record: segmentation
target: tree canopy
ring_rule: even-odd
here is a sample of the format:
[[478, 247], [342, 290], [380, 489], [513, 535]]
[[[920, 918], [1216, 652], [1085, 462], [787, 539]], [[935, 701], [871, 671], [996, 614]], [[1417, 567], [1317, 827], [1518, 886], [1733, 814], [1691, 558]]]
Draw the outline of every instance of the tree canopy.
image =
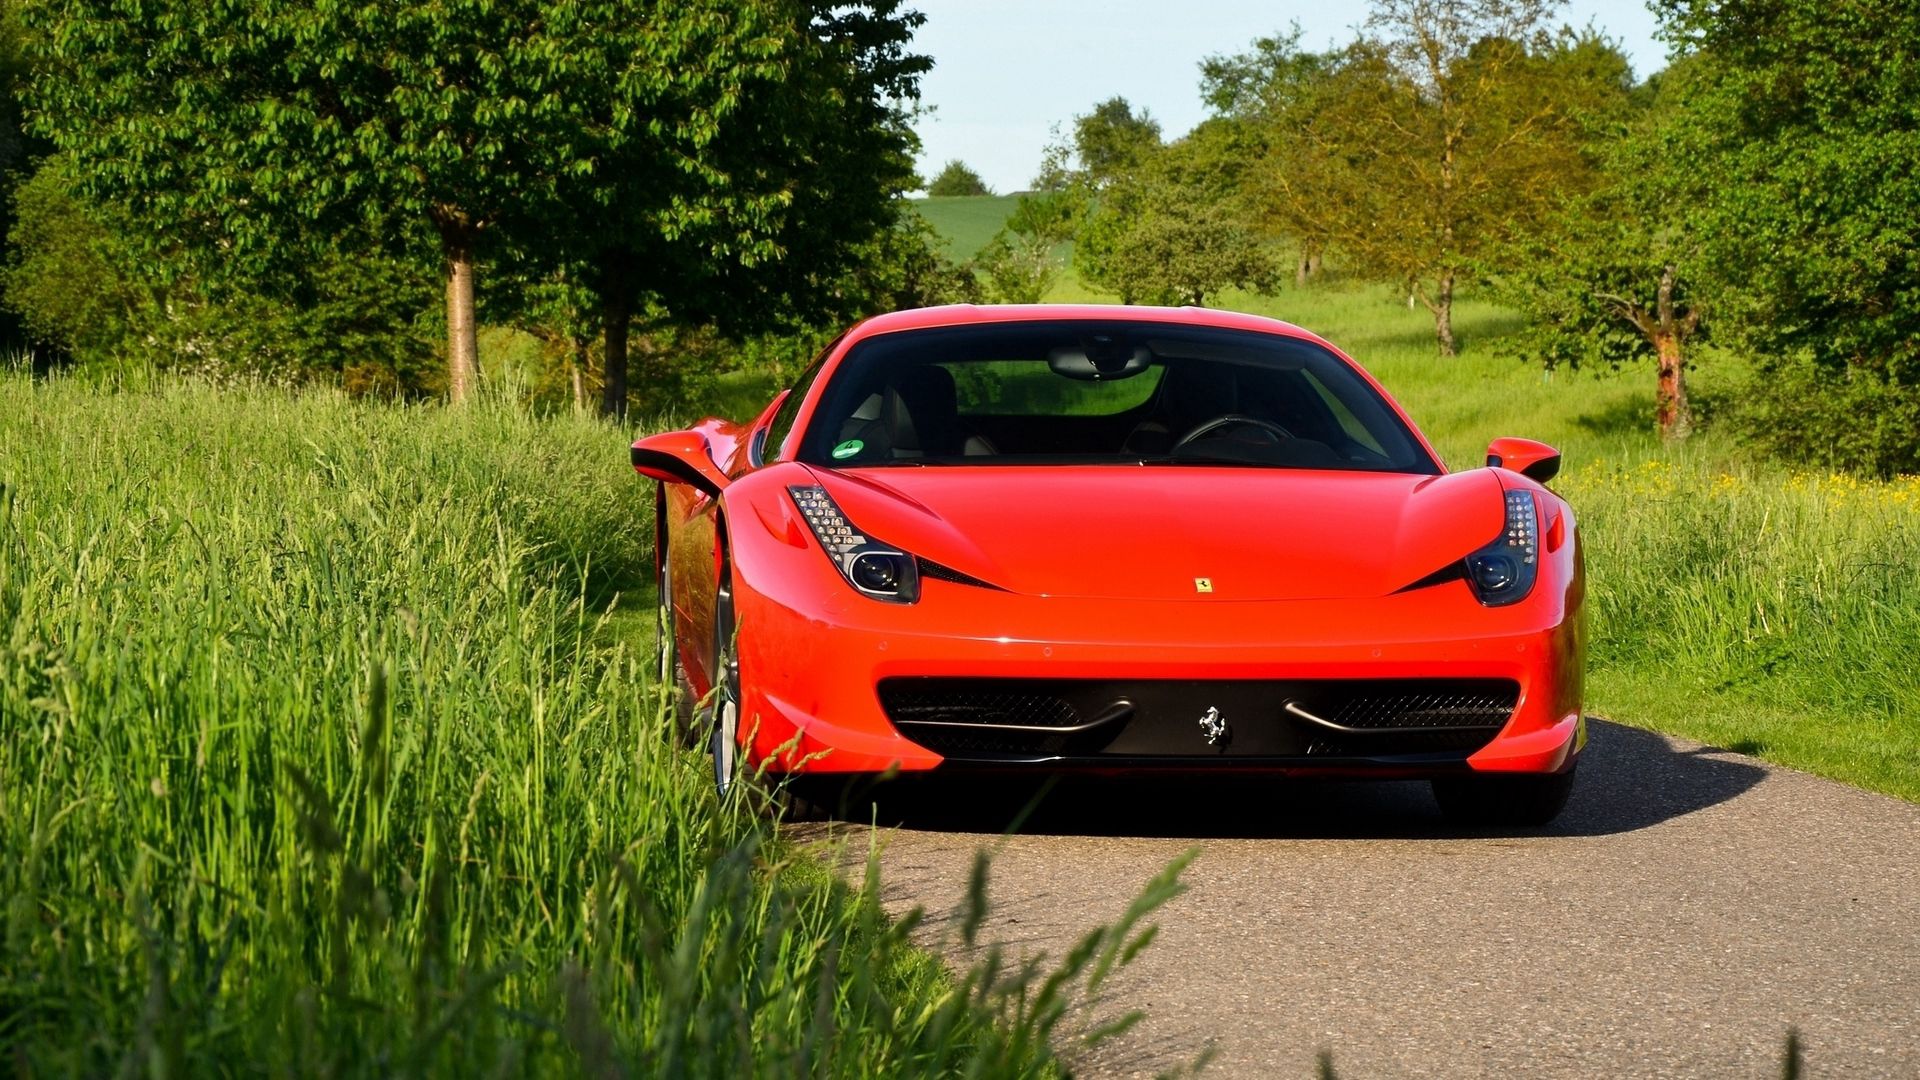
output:
[[1920, 271], [1913, 238], [1920, 235], [1920, 8], [1903, 0], [1856, 0], [1839, 4], [1799, 0], [1663, 1], [1660, 5], [1669, 37], [1690, 61], [1691, 74], [1676, 104], [1676, 135], [1670, 149], [1683, 169], [1711, 179], [1696, 202], [1704, 269], [1714, 284], [1717, 326], [1732, 341], [1762, 358], [1762, 374], [1750, 390], [1759, 412], [1749, 427], [1762, 442], [1787, 455], [1885, 472], [1920, 471]]
[[1137, 115], [1124, 97], [1113, 97], [1096, 105], [1092, 112], [1075, 118], [1073, 132], [1073, 145], [1082, 175], [1097, 187], [1103, 187], [1137, 169], [1162, 143], [1161, 126], [1143, 109]]
[[1451, 308], [1458, 284], [1483, 271], [1490, 254], [1519, 233], [1535, 227], [1568, 195], [1588, 187], [1592, 170], [1584, 151], [1589, 124], [1624, 102], [1630, 79], [1625, 59], [1604, 41], [1547, 28], [1551, 6], [1542, 0], [1379, 0], [1361, 38], [1326, 62], [1299, 55], [1289, 40], [1275, 40], [1265, 51], [1273, 76], [1260, 85], [1280, 92], [1257, 94], [1244, 89], [1250, 81], [1227, 70], [1216, 82], [1216, 95], [1230, 104], [1248, 102], [1274, 126], [1259, 179], [1269, 218], [1303, 237], [1321, 237], [1338, 245], [1351, 265], [1365, 275], [1406, 285], [1433, 313], [1441, 355], [1455, 353]]
[[947, 162], [940, 172], [927, 184], [926, 193], [933, 197], [983, 196], [994, 194], [979, 174], [960, 160], [955, 159]]
[[1684, 61], [1639, 92], [1632, 115], [1597, 149], [1600, 165], [1594, 191], [1572, 197], [1536, 229], [1518, 236], [1500, 259], [1494, 278], [1498, 293], [1529, 315], [1529, 326], [1517, 339], [1518, 351], [1551, 367], [1653, 361], [1656, 370], [1655, 427], [1664, 438], [1684, 438], [1694, 424], [1685, 381], [1691, 346], [1704, 335], [1708, 302], [1705, 296], [1700, 207], [1711, 181], [1674, 152], [1678, 109], [1692, 65]]
[[[299, 275], [343, 236], [366, 236], [395, 251], [434, 250], [444, 268], [449, 334], [449, 385], [456, 400], [466, 395], [475, 373], [474, 271], [479, 260], [508, 252], [560, 264], [556, 241], [593, 269], [596, 291], [630, 307], [644, 288], [675, 310], [736, 289], [788, 288], [813, 281], [809, 273], [768, 280], [750, 271], [782, 261], [800, 236], [814, 241], [852, 223], [842, 242], [855, 245], [880, 226], [887, 195], [903, 186], [909, 142], [898, 103], [913, 96], [926, 61], [903, 50], [917, 18], [889, 0], [844, 4], [796, 0], [597, 0], [453, 0], [370, 6], [327, 0], [291, 7], [254, 0], [223, 4], [160, 0], [130, 9], [111, 0], [26, 0], [22, 10], [49, 77], [35, 81], [37, 124], [63, 151], [82, 194], [123, 206], [151, 232], [150, 246], [188, 253], [212, 273]], [[581, 236], [605, 239], [596, 251], [578, 252]], [[844, 203], [819, 197], [828, 187], [846, 192]]]

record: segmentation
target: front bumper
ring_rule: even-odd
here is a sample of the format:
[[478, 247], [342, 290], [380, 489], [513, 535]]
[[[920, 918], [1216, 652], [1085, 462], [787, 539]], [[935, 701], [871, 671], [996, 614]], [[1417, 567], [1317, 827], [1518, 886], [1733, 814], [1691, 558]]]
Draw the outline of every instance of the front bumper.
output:
[[[1547, 574], [1527, 601], [1503, 609], [1482, 608], [1462, 581], [1363, 600], [1229, 601], [1138, 601], [1026, 596], [931, 579], [917, 605], [886, 605], [859, 597], [836, 581], [788, 576], [769, 592], [744, 581], [737, 589], [749, 754], [771, 771], [826, 773], [917, 772], [944, 766], [1111, 772], [1235, 770], [1305, 775], [1426, 776], [1466, 771], [1554, 773], [1570, 768], [1585, 739], [1581, 705], [1584, 638], [1577, 570], [1557, 589]], [[1005, 748], [941, 753], [901, 732], [880, 701], [882, 681], [930, 679], [1048, 680], [1155, 688], [1154, 721], [1106, 741], [1010, 753]], [[1309, 746], [1279, 733], [1283, 724], [1301, 725], [1280, 713], [1301, 687], [1333, 680], [1510, 680], [1518, 699], [1498, 731], [1468, 747], [1397, 743], [1376, 754], [1365, 740]], [[1235, 736], [1210, 744], [1200, 721], [1211, 707], [1223, 712]]]

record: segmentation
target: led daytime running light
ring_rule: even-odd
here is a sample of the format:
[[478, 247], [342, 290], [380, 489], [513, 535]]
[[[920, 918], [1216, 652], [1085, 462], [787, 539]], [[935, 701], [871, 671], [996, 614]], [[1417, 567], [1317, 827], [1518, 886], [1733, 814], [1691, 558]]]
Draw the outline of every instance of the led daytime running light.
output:
[[822, 486], [789, 486], [789, 493], [815, 537], [845, 580], [863, 595], [890, 602], [913, 603], [919, 598], [919, 579], [915, 557], [864, 534], [851, 523]]
[[1505, 493], [1506, 520], [1502, 534], [1493, 543], [1469, 556], [1466, 561], [1467, 577], [1481, 603], [1487, 606], [1503, 606], [1523, 600], [1530, 592], [1538, 575], [1539, 537], [1536, 502], [1532, 493], [1524, 490], [1512, 490]]

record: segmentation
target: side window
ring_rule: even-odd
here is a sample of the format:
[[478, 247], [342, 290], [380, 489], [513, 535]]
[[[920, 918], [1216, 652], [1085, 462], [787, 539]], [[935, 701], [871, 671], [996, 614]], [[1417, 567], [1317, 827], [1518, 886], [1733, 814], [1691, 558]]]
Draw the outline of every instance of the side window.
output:
[[821, 352], [792, 388], [768, 425], [764, 437], [764, 442], [756, 456], [764, 461], [781, 460], [780, 449], [793, 428], [802, 404], [825, 365], [826, 359], [840, 343], [838, 338]]

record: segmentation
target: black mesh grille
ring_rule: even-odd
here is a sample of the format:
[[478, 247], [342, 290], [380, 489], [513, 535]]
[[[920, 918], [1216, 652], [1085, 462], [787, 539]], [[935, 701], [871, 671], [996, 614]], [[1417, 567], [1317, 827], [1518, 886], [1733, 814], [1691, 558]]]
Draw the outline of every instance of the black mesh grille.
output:
[[[1299, 695], [1302, 706], [1343, 727], [1367, 729], [1392, 728], [1427, 728], [1500, 727], [1508, 720], [1517, 702], [1518, 685], [1502, 679], [1461, 683], [1441, 689], [1424, 689], [1403, 693], [1359, 693], [1332, 691]], [[1323, 709], [1314, 708], [1316, 696], [1331, 703]]]
[[934, 721], [949, 723], [1003, 724], [1057, 728], [1072, 726], [1080, 722], [1078, 711], [1063, 698], [1042, 688], [1026, 689], [1008, 685], [1011, 681], [985, 680], [928, 680], [920, 681], [890, 680], [882, 685], [882, 700], [890, 718], [897, 722]]
[[919, 575], [926, 578], [975, 587], [999, 590], [998, 586], [924, 558], [917, 558]]

